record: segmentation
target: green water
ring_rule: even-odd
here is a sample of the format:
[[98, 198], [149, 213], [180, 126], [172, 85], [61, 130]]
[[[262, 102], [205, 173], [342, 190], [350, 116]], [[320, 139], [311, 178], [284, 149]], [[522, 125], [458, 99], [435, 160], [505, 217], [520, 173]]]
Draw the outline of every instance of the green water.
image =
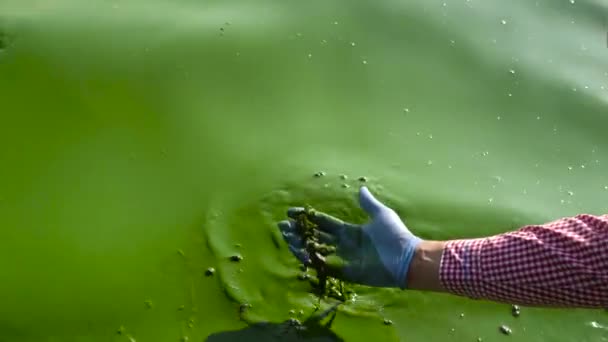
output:
[[[286, 332], [282, 323], [293, 316], [305, 321], [317, 303], [297, 277], [298, 267], [273, 225], [290, 205], [307, 203], [345, 218], [364, 219], [355, 201], [356, 177], [368, 176], [371, 189], [394, 206], [414, 232], [425, 238], [444, 239], [483, 236], [583, 212], [608, 213], [608, 72], [605, 19], [608, 7], [602, 0], [476, 1], [374, 1], [214, 0], [150, 1], [0, 0], [0, 341], [211, 341], [293, 339], [306, 337]], [[330, 328], [321, 328], [309, 339], [359, 341], [498, 341], [507, 338], [498, 332], [499, 324], [509, 324], [517, 341], [608, 341], [608, 315], [602, 311], [522, 309], [521, 318], [511, 318], [509, 306], [436, 294], [360, 288], [357, 304], [340, 308]], [[351, 188], [343, 189], [339, 174], [348, 174]], [[228, 260], [237, 252], [245, 258], [238, 264]], [[249, 303], [252, 307], [240, 316], [239, 303]], [[328, 172], [322, 180], [311, 177], [319, 169]], [[212, 278], [203, 275], [208, 266], [218, 270]], [[395, 323], [389, 327], [382, 323], [386, 317]]]

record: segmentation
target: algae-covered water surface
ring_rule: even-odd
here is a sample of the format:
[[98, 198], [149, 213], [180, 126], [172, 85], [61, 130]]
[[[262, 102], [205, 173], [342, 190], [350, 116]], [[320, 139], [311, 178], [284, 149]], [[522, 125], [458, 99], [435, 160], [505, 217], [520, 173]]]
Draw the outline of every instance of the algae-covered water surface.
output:
[[[419, 341], [605, 341], [608, 337], [608, 315], [601, 311], [521, 308], [516, 318], [510, 306], [437, 294], [353, 286], [356, 300], [337, 306], [314, 295], [275, 226], [290, 205], [307, 205], [356, 223], [366, 220], [355, 199], [360, 177], [366, 177], [370, 189], [399, 213], [411, 230], [423, 238], [442, 239], [484, 236], [583, 212], [598, 214], [608, 212], [608, 50], [605, 39], [606, 2], [592, 0], [578, 1], [433, 1], [121, 0], [0, 0], [0, 341], [230, 341], [234, 340]], [[513, 332], [508, 337], [499, 331], [503, 324]]]

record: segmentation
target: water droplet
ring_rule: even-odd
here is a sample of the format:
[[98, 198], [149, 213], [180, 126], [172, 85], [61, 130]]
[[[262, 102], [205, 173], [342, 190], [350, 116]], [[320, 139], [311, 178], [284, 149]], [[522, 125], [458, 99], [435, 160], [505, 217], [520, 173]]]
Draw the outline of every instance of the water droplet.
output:
[[581, 167], [583, 169], [585, 169], [586, 165], [585, 167], [585, 164], [581, 164], [580, 168]]
[[448, 169], [452, 169], [452, 165], [448, 165]]
[[501, 22], [502, 25], [506, 25], [507, 23], [508, 22], [504, 19], [502, 19]]
[[339, 24], [338, 21], [334, 21], [333, 23], [334, 25], [338, 25]]
[[493, 198], [489, 198], [488, 201], [489, 203], [493, 203], [494, 199]]
[[566, 193], [570, 196], [573, 196], [574, 194], [574, 192], [573, 191], [569, 191]]
[[607, 190], [608, 190], [608, 186], [604, 186], [604, 189]]
[[403, 112], [408, 113], [409, 113], [410, 109], [409, 111], [409, 108], [405, 108], [404, 107]]
[[343, 186], [341, 187], [345, 188], [349, 188], [351, 186], [345, 183], [341, 185]]
[[577, 88], [575, 87], [571, 89], [573, 90], [572, 91], [576, 92], [577, 90]]
[[355, 42], [351, 42], [350, 44], [352, 47], [356, 46], [356, 43]]
[[146, 300], [145, 299], [144, 304], [147, 310], [148, 309], [152, 309], [153, 307], [153, 302], [150, 300]]
[[569, 0], [570, 4], [575, 4], [575, 0], [570, 0], [570, 2]]
[[362, 63], [365, 65], [368, 63], [367, 60], [362, 60]]
[[321, 44], [327, 44], [327, 40], [323, 39], [321, 42]]
[[136, 339], [132, 336], [128, 336], [128, 338], [129, 342], [136, 342]]
[[180, 340], [182, 342], [187, 342], [189, 341], [189, 337], [187, 336], [182, 336]]
[[511, 75], [515, 75], [515, 70], [514, 69], [510, 69], [509, 72]]
[[178, 249], [177, 252], [180, 256], [184, 257], [185, 255], [182, 249]]
[[526, 195], [527, 195], [527, 189], [523, 189], [523, 194]]
[[568, 170], [571, 171], [573, 170], [573, 167], [572, 166], [568, 166]]
[[455, 40], [450, 40], [450, 45], [454, 46], [456, 42]]
[[510, 97], [511, 97], [514, 95], [511, 93], [506, 94]]
[[537, 116], [536, 118], [537, 120], [541, 120], [541, 116]]
[[348, 176], [344, 174], [341, 174], [339, 177], [341, 178], [339, 179], [346, 180], [348, 179]]
[[120, 326], [117, 330], [116, 332], [119, 336], [120, 335], [124, 334], [125, 330], [126, 330], [124, 326]]
[[430, 133], [428, 137], [430, 138], [428, 139], [433, 139], [433, 135], [431, 134]]
[[501, 120], [501, 116], [497, 116], [497, 120], [501, 121], [499, 120]]
[[421, 132], [416, 132], [416, 135], [419, 136], [421, 135]]
[[489, 151], [484, 151], [483, 153], [482, 151], [482, 156], [488, 156], [489, 155]]
[[427, 163], [428, 167], [429, 166], [433, 165], [433, 161], [432, 160], [428, 160]]
[[308, 56], [309, 60], [310, 59], [312, 58], [312, 54], [309, 53]]
[[296, 33], [296, 37], [298, 37], [298, 38], [302, 37], [302, 34], [300, 33]]

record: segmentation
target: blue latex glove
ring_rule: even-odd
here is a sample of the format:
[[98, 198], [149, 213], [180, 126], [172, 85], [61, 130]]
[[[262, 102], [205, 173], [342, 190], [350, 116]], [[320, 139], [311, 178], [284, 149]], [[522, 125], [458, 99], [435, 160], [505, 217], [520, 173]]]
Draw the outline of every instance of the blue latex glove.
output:
[[[406, 278], [415, 250], [421, 239], [412, 234], [394, 211], [383, 204], [374, 197], [366, 187], [361, 187], [359, 195], [360, 205], [370, 217], [371, 221], [363, 225], [347, 223], [321, 212], [316, 212], [310, 220], [317, 225], [320, 232], [319, 240], [323, 243], [336, 247], [336, 253], [325, 257], [316, 254], [323, 261], [329, 275], [348, 281], [365, 285], [387, 287], [406, 287]], [[293, 254], [304, 264], [308, 264], [310, 260], [301, 236], [297, 232], [295, 218], [306, 210], [302, 208], [290, 208], [287, 213], [291, 220], [281, 221], [278, 225]]]

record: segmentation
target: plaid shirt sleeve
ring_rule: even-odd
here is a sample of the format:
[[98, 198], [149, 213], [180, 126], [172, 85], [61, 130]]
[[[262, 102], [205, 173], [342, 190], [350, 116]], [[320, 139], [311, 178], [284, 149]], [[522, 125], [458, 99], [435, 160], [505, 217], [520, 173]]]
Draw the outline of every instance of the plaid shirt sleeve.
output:
[[481, 239], [455, 240], [446, 243], [440, 265], [440, 280], [445, 289], [451, 293], [476, 299], [484, 299], [515, 304], [538, 306], [608, 308], [608, 215], [598, 216], [583, 214], [575, 217], [565, 218], [547, 224], [526, 226], [516, 231]]

